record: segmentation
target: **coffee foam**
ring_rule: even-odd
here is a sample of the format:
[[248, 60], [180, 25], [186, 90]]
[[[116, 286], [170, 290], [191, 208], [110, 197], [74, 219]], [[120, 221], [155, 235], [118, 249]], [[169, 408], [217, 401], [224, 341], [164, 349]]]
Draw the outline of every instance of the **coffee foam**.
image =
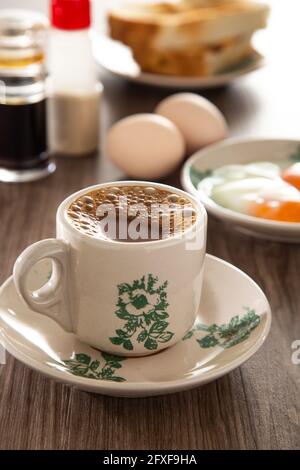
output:
[[167, 190], [149, 186], [136, 186], [109, 186], [92, 191], [77, 198], [69, 207], [67, 212], [70, 223], [81, 232], [93, 237], [126, 242], [150, 241], [172, 237], [188, 230], [196, 221], [196, 210], [190, 199]]

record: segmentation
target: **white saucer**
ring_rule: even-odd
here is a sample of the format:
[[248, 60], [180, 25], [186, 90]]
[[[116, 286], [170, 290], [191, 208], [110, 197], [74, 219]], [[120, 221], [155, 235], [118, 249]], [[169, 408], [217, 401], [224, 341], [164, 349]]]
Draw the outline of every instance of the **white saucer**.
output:
[[174, 88], [183, 88], [187, 90], [206, 88], [212, 88], [225, 85], [240, 77], [258, 69], [264, 65], [264, 59], [262, 55], [256, 52], [248, 59], [222, 73], [213, 76], [197, 77], [174, 76], [146, 73], [142, 72], [139, 66], [134, 59], [130, 48], [99, 33], [93, 33], [93, 42], [94, 56], [98, 64], [111, 73], [119, 77], [135, 82], [159, 87]]
[[[119, 358], [103, 354], [79, 341], [75, 335], [67, 333], [52, 320], [30, 310], [18, 296], [11, 277], [4, 283], [0, 291], [0, 340], [10, 353], [25, 364], [51, 378], [86, 391], [114, 396], [134, 397], [160, 395], [193, 388], [214, 380], [239, 366], [252, 356], [261, 346], [268, 335], [271, 323], [271, 312], [267, 299], [259, 287], [245, 274], [231, 265], [217, 258], [207, 255], [202, 300], [194, 330], [175, 346], [154, 355], [142, 358]], [[44, 284], [49, 277], [50, 263], [43, 261], [29, 276], [29, 285], [32, 290], [36, 290]], [[225, 326], [231, 323], [229, 331]]]
[[228, 139], [199, 151], [187, 160], [182, 170], [181, 177], [181, 182], [184, 189], [202, 202], [209, 213], [217, 217], [234, 228], [246, 234], [256, 237], [276, 241], [294, 243], [300, 243], [300, 223], [282, 222], [259, 218], [230, 210], [219, 205], [211, 198], [203, 192], [199, 192], [196, 188], [198, 179], [209, 171], [214, 170], [228, 164], [247, 164], [252, 162], [263, 161], [277, 162], [290, 159], [292, 165], [295, 155], [299, 155], [300, 149], [300, 141], [283, 139], [232, 138], [234, 139]]

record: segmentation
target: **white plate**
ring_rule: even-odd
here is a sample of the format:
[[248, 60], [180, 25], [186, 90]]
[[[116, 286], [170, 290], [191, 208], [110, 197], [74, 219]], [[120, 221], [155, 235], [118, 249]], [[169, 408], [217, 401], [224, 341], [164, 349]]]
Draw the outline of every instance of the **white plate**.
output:
[[[6, 281], [0, 291], [0, 340], [10, 353], [25, 364], [51, 378], [86, 391], [108, 395], [130, 397], [159, 395], [176, 392], [192, 388], [214, 380], [239, 366], [252, 356], [263, 344], [269, 332], [271, 321], [270, 307], [265, 296], [259, 287], [245, 274], [228, 263], [211, 256], [207, 256], [205, 270], [203, 292], [199, 313], [193, 330], [181, 341], [171, 348], [151, 356], [139, 358], [123, 358], [109, 357], [79, 341], [75, 335], [66, 332], [52, 320], [29, 309], [18, 296], [11, 277]], [[48, 261], [37, 266], [29, 276], [29, 285], [32, 290], [38, 289], [49, 277], [50, 265]], [[220, 334], [224, 334], [223, 340]]]
[[191, 176], [194, 170], [200, 172], [204, 172], [208, 170], [214, 170], [225, 165], [232, 164], [245, 164], [258, 161], [271, 161], [275, 162], [291, 158], [296, 153], [300, 152], [300, 141], [292, 140], [266, 139], [228, 139], [199, 151], [187, 160], [182, 170], [181, 179], [183, 188], [191, 194], [199, 198], [205, 206], [208, 212], [226, 222], [231, 224], [231, 226], [245, 233], [256, 237], [285, 242], [300, 243], [300, 223], [278, 222], [250, 216], [227, 209], [215, 203], [210, 197], [198, 192], [192, 181]]
[[139, 65], [135, 62], [130, 48], [101, 34], [93, 33], [93, 46], [95, 58], [98, 64], [108, 71], [117, 76], [131, 81], [154, 86], [170, 88], [198, 89], [203, 88], [211, 88], [224, 85], [244, 75], [261, 68], [264, 64], [264, 58], [256, 51], [251, 57], [245, 61], [223, 73], [218, 74], [214, 76], [200, 77], [168, 76], [141, 72]]

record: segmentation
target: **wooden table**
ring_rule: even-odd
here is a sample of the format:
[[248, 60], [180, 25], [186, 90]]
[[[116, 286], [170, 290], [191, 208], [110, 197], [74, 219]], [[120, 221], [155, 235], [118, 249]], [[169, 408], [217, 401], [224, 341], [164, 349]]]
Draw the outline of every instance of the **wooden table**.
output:
[[[170, 396], [144, 399], [119, 399], [87, 394], [53, 382], [26, 367], [10, 356], [0, 375], [0, 449], [245, 449], [300, 449], [300, 366], [293, 365], [291, 343], [300, 337], [300, 245], [272, 243], [244, 236], [230, 230], [218, 221], [209, 217], [208, 252], [231, 262], [246, 272], [262, 287], [269, 299], [273, 310], [273, 322], [270, 335], [266, 343], [254, 357], [241, 367], [213, 383], [191, 391]], [[232, 135], [300, 136], [300, 101], [299, 92], [300, 74], [297, 46], [300, 40], [299, 17], [300, 9], [293, 0], [274, 1], [274, 11], [269, 30], [261, 34], [260, 43], [268, 55], [269, 65], [262, 70], [225, 88], [203, 93], [220, 107], [228, 119]], [[89, 185], [123, 177], [106, 159], [103, 153], [96, 159], [59, 161], [56, 174], [44, 181], [23, 185], [0, 185], [0, 239], [1, 243], [0, 276], [1, 283], [10, 275], [15, 258], [28, 245], [38, 240], [54, 236], [55, 211], [60, 201], [73, 192]], [[103, 74], [102, 78], [105, 86], [105, 99], [102, 124], [103, 135], [112, 122], [131, 113], [152, 111], [156, 103], [169, 92], [130, 84]], [[179, 186], [179, 171], [163, 181]], [[40, 1], [30, 1], [38, 8]]]

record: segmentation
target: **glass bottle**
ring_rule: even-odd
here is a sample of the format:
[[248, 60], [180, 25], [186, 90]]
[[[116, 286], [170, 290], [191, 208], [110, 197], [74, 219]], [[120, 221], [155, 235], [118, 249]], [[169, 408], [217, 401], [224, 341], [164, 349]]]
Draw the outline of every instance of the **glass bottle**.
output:
[[55, 163], [49, 160], [47, 140], [46, 105], [46, 71], [44, 55], [45, 36], [49, 21], [42, 15], [26, 10], [0, 10], [0, 148], [0, 182], [23, 182], [35, 180], [46, 176], [55, 170]]

